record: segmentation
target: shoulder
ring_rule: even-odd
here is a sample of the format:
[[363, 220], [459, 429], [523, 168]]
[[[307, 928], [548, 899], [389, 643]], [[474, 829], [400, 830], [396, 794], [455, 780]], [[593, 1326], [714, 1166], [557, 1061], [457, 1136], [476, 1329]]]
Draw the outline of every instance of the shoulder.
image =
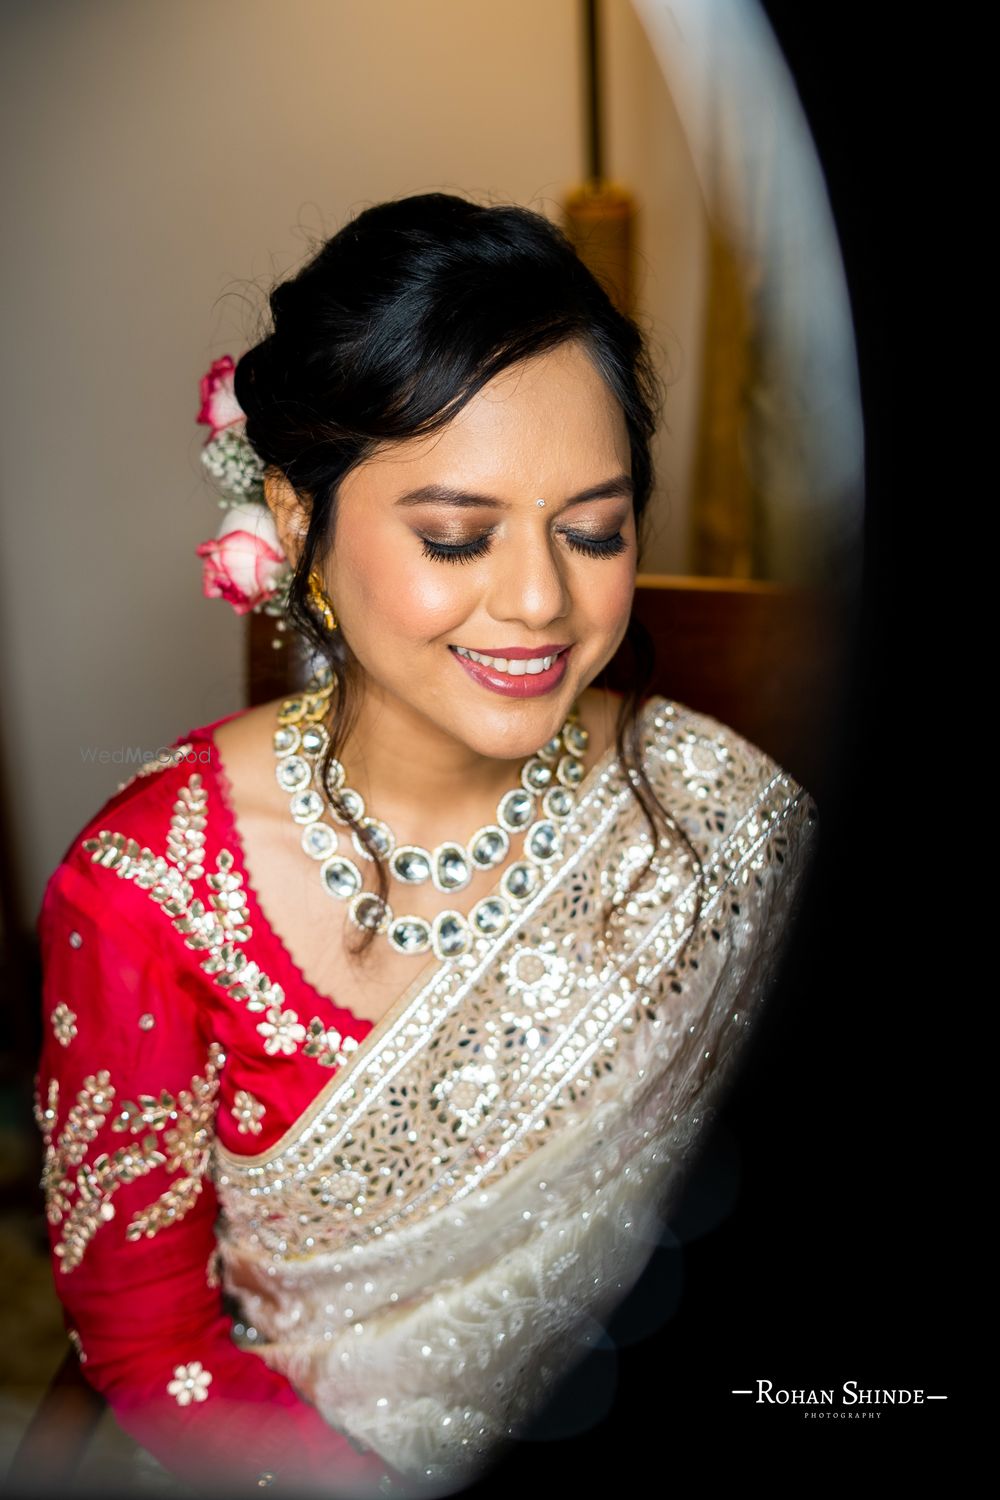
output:
[[659, 772], [689, 784], [692, 790], [715, 788], [735, 798], [755, 795], [768, 787], [779, 784], [789, 796], [811, 800], [810, 795], [772, 755], [731, 726], [710, 715], [673, 699], [657, 694], [646, 701], [641, 711], [644, 718], [644, 738], [650, 760]]
[[81, 913], [93, 920], [141, 928], [144, 936], [163, 925], [150, 920], [150, 894], [158, 883], [182, 880], [201, 873], [200, 857], [213, 826], [224, 814], [216, 790], [213, 724], [188, 731], [131, 772], [75, 832], [47, 880], [36, 922], [42, 938], [55, 915]]
[[761, 870], [768, 865], [787, 874], [810, 865], [819, 839], [818, 807], [812, 795], [764, 749], [718, 718], [657, 694], [642, 706], [645, 766], [656, 796], [693, 842], [701, 858], [733, 870]]
[[[727, 723], [675, 700], [658, 694], [646, 700], [641, 711], [646, 770], [656, 798], [701, 865], [696, 877], [705, 900], [695, 920], [717, 940], [726, 922], [732, 921], [737, 942], [749, 951], [754, 931], [771, 940], [784, 930], [813, 865], [819, 844], [819, 814], [814, 797], [767, 752]], [[676, 844], [667, 836], [664, 870], [668, 888], [674, 879]]]
[[[277, 785], [273, 772], [273, 744], [278, 711], [286, 698], [279, 698], [253, 706], [233, 715], [216, 729], [213, 735], [213, 747], [216, 753], [215, 768], [231, 802], [237, 802], [245, 815], [273, 806]], [[284, 812], [284, 803], [279, 803], [280, 810]]]
[[[750, 809], [768, 796], [781, 805], [802, 804], [806, 815], [814, 820], [818, 812], [812, 796], [772, 755], [725, 722], [678, 700], [654, 693], [640, 700], [635, 711], [636, 746], [641, 749], [643, 765], [656, 792], [677, 802], [678, 797], [697, 802], [710, 798], [716, 805], [725, 804], [730, 814]], [[590, 733], [595, 763], [616, 743], [617, 724], [626, 695], [613, 690], [588, 688], [580, 697], [581, 718]], [[625, 733], [626, 750], [631, 737]]]

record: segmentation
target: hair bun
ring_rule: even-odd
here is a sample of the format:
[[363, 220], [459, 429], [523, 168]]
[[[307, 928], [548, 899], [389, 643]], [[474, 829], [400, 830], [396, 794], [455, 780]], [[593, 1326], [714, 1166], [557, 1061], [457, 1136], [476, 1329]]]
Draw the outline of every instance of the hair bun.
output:
[[265, 353], [265, 347], [269, 340], [265, 340], [244, 353], [237, 363], [234, 375], [234, 392], [239, 405], [249, 420], [259, 413], [261, 406], [261, 394], [266, 385], [266, 376], [262, 381], [260, 369], [261, 361]]

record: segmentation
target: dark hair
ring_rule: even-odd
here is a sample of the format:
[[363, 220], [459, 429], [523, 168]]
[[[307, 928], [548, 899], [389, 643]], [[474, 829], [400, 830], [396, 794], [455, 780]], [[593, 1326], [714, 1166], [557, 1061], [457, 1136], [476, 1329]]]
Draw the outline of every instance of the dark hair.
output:
[[[454, 195], [430, 192], [381, 203], [364, 210], [326, 241], [299, 272], [274, 287], [268, 298], [274, 327], [237, 362], [234, 391], [246, 418], [246, 436], [265, 467], [284, 476], [301, 499], [309, 520], [289, 591], [288, 619], [334, 670], [337, 708], [320, 771], [323, 784], [357, 717], [360, 667], [342, 630], [326, 631], [309, 604], [308, 576], [335, 544], [338, 488], [347, 474], [385, 444], [441, 429], [491, 378], [515, 363], [573, 340], [581, 342], [621, 406], [629, 434], [636, 528], [641, 556], [645, 539], [643, 525], [653, 486], [651, 442], [659, 417], [661, 386], [638, 326], [618, 309], [562, 231], [540, 214], [517, 205], [483, 206]], [[668, 823], [688, 847], [699, 871], [699, 916], [705, 877], [700, 858], [687, 836], [658, 800], [642, 761], [638, 715], [652, 679], [653, 651], [648, 632], [633, 615], [625, 637], [635, 656], [635, 670], [620, 705], [616, 729], [617, 751], [656, 845]], [[386, 864], [375, 856], [378, 893], [385, 904], [390, 880]], [[369, 927], [354, 952], [361, 954], [376, 935]], [[629, 885], [626, 900], [649, 867], [653, 854]]]

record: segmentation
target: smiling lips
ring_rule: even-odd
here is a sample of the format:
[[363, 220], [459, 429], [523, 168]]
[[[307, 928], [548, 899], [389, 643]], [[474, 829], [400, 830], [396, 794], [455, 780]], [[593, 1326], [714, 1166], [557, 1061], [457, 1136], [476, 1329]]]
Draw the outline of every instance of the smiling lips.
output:
[[537, 674], [549, 668], [557, 655], [569, 647], [555, 644], [547, 644], [536, 648], [497, 648], [489, 652], [477, 651], [457, 646], [453, 649], [461, 655], [512, 675]]
[[539, 648], [506, 648], [506, 654], [479, 652], [456, 646], [450, 648], [465, 670], [477, 681], [494, 691], [517, 697], [535, 696], [549, 691], [563, 679], [570, 646], [547, 644]]

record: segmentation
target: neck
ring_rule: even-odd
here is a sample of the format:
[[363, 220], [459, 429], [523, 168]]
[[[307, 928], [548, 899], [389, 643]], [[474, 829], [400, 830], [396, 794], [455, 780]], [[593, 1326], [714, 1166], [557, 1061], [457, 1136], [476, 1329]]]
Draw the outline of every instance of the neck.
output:
[[470, 835], [478, 825], [494, 819], [496, 805], [502, 795], [518, 783], [521, 765], [539, 747], [535, 744], [511, 758], [485, 757], [398, 698], [374, 689], [365, 692], [355, 723], [340, 753], [348, 783], [363, 796], [370, 815], [386, 820], [402, 839], [417, 843]]

